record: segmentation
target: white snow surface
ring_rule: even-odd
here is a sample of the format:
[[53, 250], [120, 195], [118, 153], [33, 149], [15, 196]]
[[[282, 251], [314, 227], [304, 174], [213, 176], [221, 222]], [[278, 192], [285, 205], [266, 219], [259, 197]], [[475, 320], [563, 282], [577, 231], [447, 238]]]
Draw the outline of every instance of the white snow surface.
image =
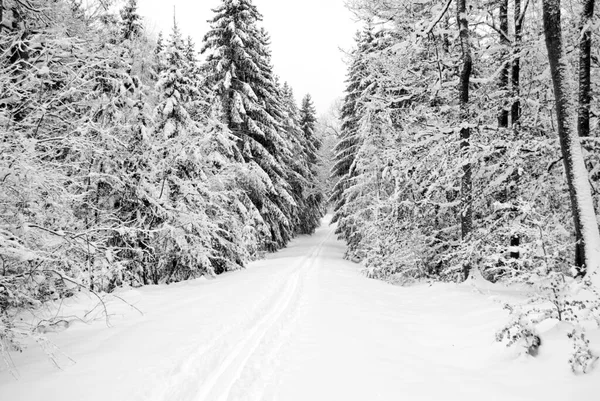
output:
[[[61, 333], [48, 333], [48, 338], [70, 359], [59, 355], [60, 370], [53, 366], [39, 347], [34, 345], [12, 357], [19, 372], [16, 380], [4, 367], [0, 372], [0, 401], [139, 400], [149, 401], [220, 400], [478, 400], [599, 400], [600, 376], [597, 371], [587, 375], [575, 376], [566, 363], [571, 349], [559, 324], [542, 335], [543, 344], [537, 357], [523, 356], [495, 341], [495, 334], [507, 318], [501, 301], [521, 296], [502, 287], [475, 281], [463, 284], [419, 284], [409, 287], [394, 286], [362, 276], [359, 265], [343, 260], [344, 245], [337, 240], [327, 220], [315, 235], [299, 237], [286, 249], [254, 263], [244, 270], [225, 274], [213, 280], [201, 279], [173, 285], [123, 290], [116, 294], [143, 312], [144, 316], [118, 298], [109, 301], [110, 328], [101, 319], [90, 324], [76, 323]], [[78, 297], [65, 307], [74, 312], [94, 304], [93, 298]]]

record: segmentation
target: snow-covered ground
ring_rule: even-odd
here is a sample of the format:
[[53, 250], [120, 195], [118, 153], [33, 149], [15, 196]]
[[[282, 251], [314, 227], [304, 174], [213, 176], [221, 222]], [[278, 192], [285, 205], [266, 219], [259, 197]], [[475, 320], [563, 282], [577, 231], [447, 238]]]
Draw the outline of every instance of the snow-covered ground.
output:
[[[100, 320], [91, 324], [73, 323], [64, 331], [47, 335], [63, 354], [57, 357], [62, 370], [56, 369], [36, 345], [12, 357], [19, 373], [15, 380], [3, 366], [0, 372], [0, 401], [138, 400], [151, 401], [204, 400], [461, 400], [530, 400], [600, 400], [600, 374], [574, 376], [566, 362], [569, 351], [563, 334], [548, 332], [537, 358], [514, 355], [515, 351], [495, 342], [495, 333], [507, 318], [500, 301], [508, 295], [498, 287], [477, 288], [472, 284], [423, 284], [404, 288], [365, 278], [354, 263], [343, 260], [344, 245], [336, 240], [331, 227], [324, 223], [314, 236], [297, 238], [288, 248], [252, 265], [246, 270], [226, 274], [213, 280], [202, 279], [180, 284], [121, 291], [117, 295], [128, 303], [116, 298], [109, 301], [110, 327]], [[81, 297], [66, 308], [72, 311], [94, 305], [92, 297], [84, 303]]]

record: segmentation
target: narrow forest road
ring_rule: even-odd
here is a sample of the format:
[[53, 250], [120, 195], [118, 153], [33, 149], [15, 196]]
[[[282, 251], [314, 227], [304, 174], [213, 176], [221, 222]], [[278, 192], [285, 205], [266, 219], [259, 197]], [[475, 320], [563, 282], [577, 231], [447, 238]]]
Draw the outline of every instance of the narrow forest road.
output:
[[214, 400], [412, 400], [588, 400], [597, 399], [598, 375], [579, 377], [570, 374], [566, 361], [546, 367], [543, 352], [538, 359], [515, 358], [501, 345], [494, 342], [494, 333], [506, 318], [500, 304], [491, 296], [466, 285], [442, 284], [431, 286], [424, 284], [403, 288], [364, 278], [356, 264], [343, 260], [344, 245], [335, 239], [332, 228], [325, 223], [313, 236], [296, 239], [290, 247], [253, 264], [245, 270], [224, 275], [214, 280], [199, 280], [175, 285], [124, 291], [118, 294], [144, 312], [143, 316], [116, 299], [110, 306], [115, 314], [110, 329], [101, 323], [75, 326], [61, 333], [52, 334], [49, 339], [77, 363], [58, 357], [63, 370], [54, 369], [37, 347], [15, 356], [20, 378], [16, 381], [5, 370], [0, 372], [0, 401], [92, 400], [189, 401]]

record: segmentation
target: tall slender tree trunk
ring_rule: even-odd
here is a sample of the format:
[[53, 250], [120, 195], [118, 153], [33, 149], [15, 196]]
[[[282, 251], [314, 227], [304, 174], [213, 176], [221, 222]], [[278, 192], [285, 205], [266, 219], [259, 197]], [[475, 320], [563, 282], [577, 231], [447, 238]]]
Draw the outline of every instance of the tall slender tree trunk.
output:
[[591, 52], [592, 32], [591, 25], [593, 17], [595, 0], [584, 0], [580, 24], [580, 38], [579, 61], [579, 90], [578, 127], [578, 133], [580, 137], [585, 137], [589, 136], [590, 130], [590, 113], [591, 91]]
[[[513, 57], [511, 69], [511, 90], [513, 101], [511, 108], [511, 125], [516, 132], [518, 125], [521, 115], [520, 90], [520, 55], [522, 40], [522, 26], [528, 2], [526, 4], [523, 10], [521, 8], [521, 0], [514, 0], [514, 29], [515, 33], [514, 38], [513, 53]], [[520, 247], [520, 235], [517, 233], [512, 233], [510, 240], [511, 251], [510, 254], [511, 258], [520, 258], [520, 253], [514, 249]], [[519, 181], [517, 176], [516, 182]]]
[[[588, 173], [585, 166], [582, 151], [576, 129], [577, 115], [567, 74], [568, 67], [564, 59], [561, 25], [561, 0], [543, 0], [543, 19], [547, 50], [554, 91], [558, 131], [570, 197], [576, 237], [575, 264], [578, 268], [580, 277], [597, 270], [600, 263], [600, 236], [596, 220], [588, 177]], [[596, 287], [600, 289], [600, 278], [597, 274], [593, 279]]]
[[514, 100], [511, 109], [511, 122], [513, 126], [518, 123], [521, 113], [521, 105], [519, 97], [520, 95], [520, 55], [522, 39], [522, 24], [524, 17], [523, 12], [521, 9], [521, 0], [514, 0], [514, 27], [515, 31], [513, 55], [513, 59], [511, 73], [512, 92]]
[[508, 36], [508, 0], [500, 0], [499, 12], [500, 30], [501, 34], [500, 38], [500, 42], [502, 46], [502, 53], [501, 51], [503, 65], [500, 74], [499, 85], [499, 89], [504, 92], [498, 114], [498, 125], [500, 128], [504, 128], [508, 127], [509, 119], [509, 112], [507, 108], [507, 104], [506, 97], [508, 93], [509, 75], [509, 61], [507, 60], [509, 43]]
[[[461, 50], [461, 60], [462, 64], [460, 72], [459, 88], [460, 118], [463, 125], [469, 120], [469, 86], [472, 69], [472, 59], [470, 47], [469, 32], [466, 7], [466, 0], [457, 0], [457, 17]], [[472, 214], [472, 168], [471, 163], [464, 163], [462, 168], [463, 174], [461, 181], [461, 231], [462, 239], [466, 240], [471, 232], [473, 227]], [[462, 127], [460, 133], [460, 146], [462, 158], [469, 158], [470, 140], [471, 133], [469, 127]], [[468, 276], [470, 268], [466, 263], [463, 272], [465, 278]]]

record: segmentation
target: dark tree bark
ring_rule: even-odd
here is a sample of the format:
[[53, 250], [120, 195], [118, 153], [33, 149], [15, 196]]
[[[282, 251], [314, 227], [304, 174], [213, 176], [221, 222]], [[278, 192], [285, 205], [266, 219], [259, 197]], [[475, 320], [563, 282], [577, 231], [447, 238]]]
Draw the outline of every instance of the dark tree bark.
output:
[[590, 113], [591, 91], [591, 52], [592, 32], [591, 27], [594, 11], [594, 6], [595, 0], [584, 0], [580, 24], [580, 38], [579, 61], [579, 97], [578, 120], [578, 133], [580, 137], [585, 137], [589, 136], [590, 130]]
[[502, 128], [508, 127], [509, 121], [509, 113], [506, 102], [506, 95], [508, 94], [509, 74], [509, 61], [506, 60], [508, 53], [507, 49], [509, 45], [508, 34], [508, 0], [500, 0], [499, 13], [500, 31], [501, 33], [500, 38], [500, 42], [503, 48], [502, 53], [502, 61], [503, 65], [500, 74], [499, 85], [499, 89], [504, 92], [498, 115], [498, 126]]
[[[462, 64], [460, 72], [459, 88], [460, 115], [461, 123], [467, 122], [469, 118], [469, 86], [472, 69], [472, 59], [469, 40], [469, 30], [466, 7], [466, 0], [457, 0], [457, 17], [461, 50], [461, 60]], [[472, 230], [473, 226], [472, 215], [473, 215], [472, 204], [472, 167], [470, 163], [463, 163], [463, 175], [461, 181], [461, 234], [463, 240], [467, 239]], [[462, 157], [468, 158], [470, 145], [470, 128], [462, 127], [460, 133], [460, 146]], [[466, 279], [469, 272], [469, 268], [466, 264], [463, 273]]]
[[[513, 103], [511, 107], [511, 124], [516, 131], [521, 115], [520, 88], [520, 55], [522, 40], [522, 29], [523, 23], [529, 2], [529, 0], [526, 1], [525, 6], [521, 9], [521, 0], [514, 0], [514, 26], [515, 32], [513, 52], [513, 58], [511, 72], [511, 80]], [[512, 234], [510, 242], [511, 247], [518, 247], [520, 244], [520, 234]], [[513, 258], [519, 258], [520, 256], [519, 252], [511, 251], [510, 256]]]
[[561, 0], [543, 0], [543, 14], [544, 30], [556, 105], [556, 114], [558, 131], [570, 198], [576, 237], [575, 264], [578, 269], [578, 276], [584, 276], [589, 269], [596, 269], [598, 264], [598, 256], [600, 241], [589, 183], [581, 149], [576, 130], [576, 112], [567, 75], [568, 67], [564, 60], [561, 24]]
[[511, 122], [514, 126], [518, 121], [521, 114], [521, 105], [519, 97], [520, 95], [520, 55], [522, 39], [522, 24], [524, 17], [525, 10], [521, 11], [521, 0], [514, 0], [514, 26], [515, 32], [512, 68], [511, 74], [512, 92], [514, 100], [511, 109]]
[[444, 26], [445, 32], [443, 35], [443, 47], [445, 54], [449, 54], [451, 44], [450, 43], [450, 36], [448, 33], [450, 30], [450, 13], [446, 13], [444, 16]]

